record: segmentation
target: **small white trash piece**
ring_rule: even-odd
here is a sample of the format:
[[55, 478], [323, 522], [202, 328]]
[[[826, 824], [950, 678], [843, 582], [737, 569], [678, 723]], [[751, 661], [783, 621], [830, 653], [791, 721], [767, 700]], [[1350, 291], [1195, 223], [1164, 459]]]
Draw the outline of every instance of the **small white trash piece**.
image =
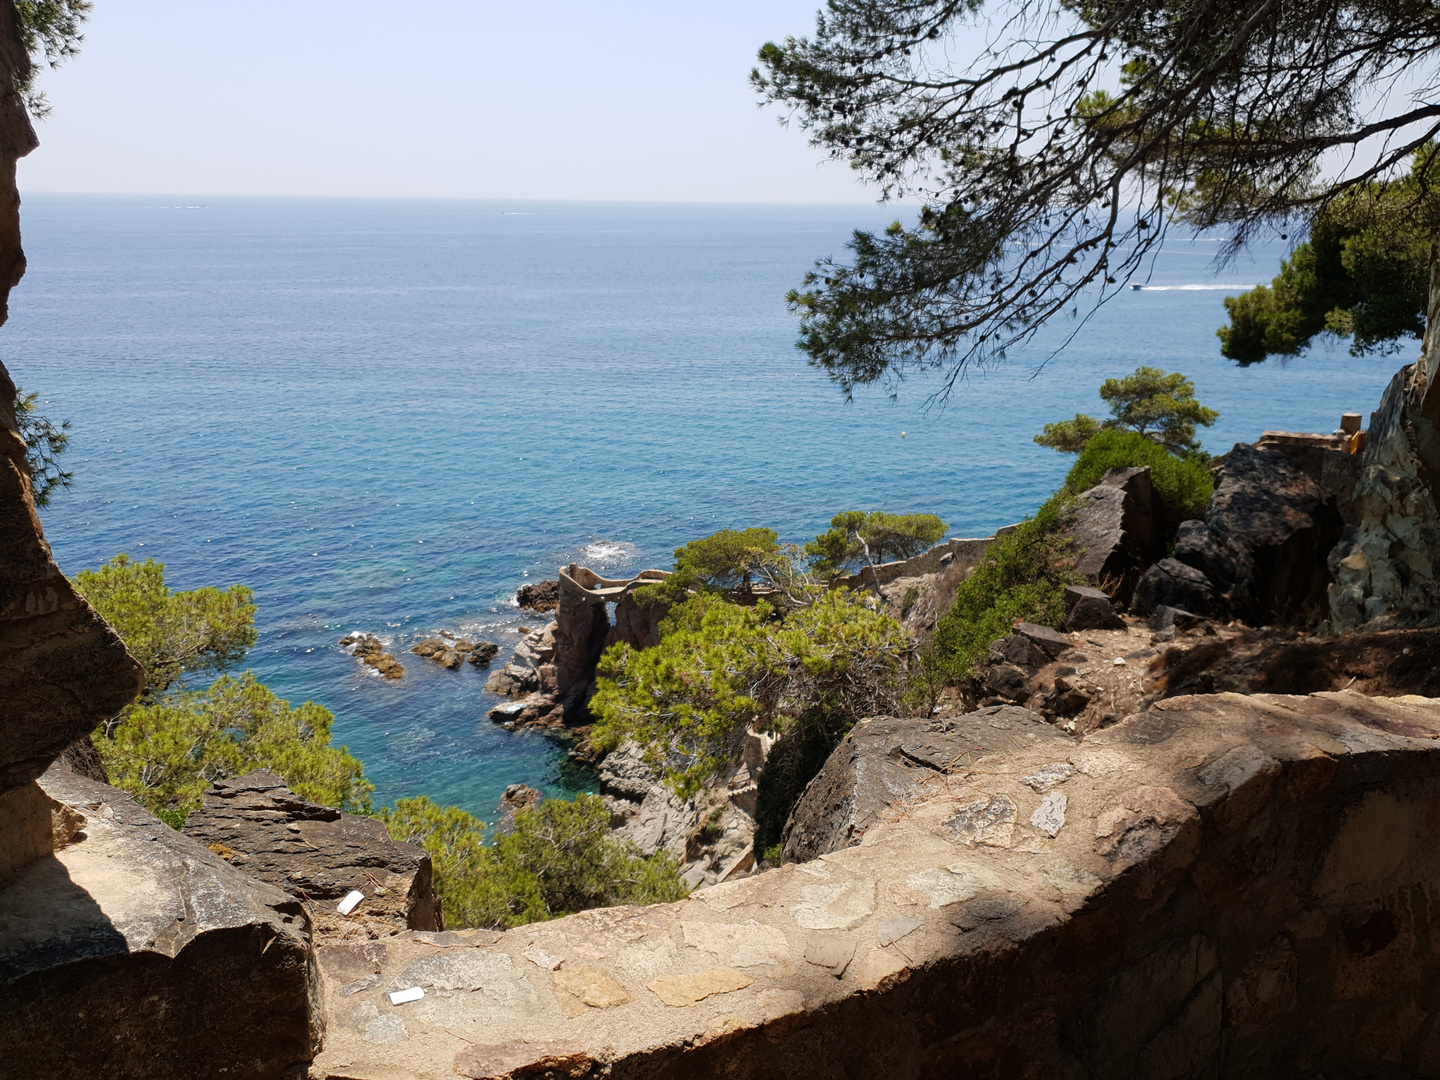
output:
[[363, 892], [356, 890], [352, 890], [339, 903], [337, 909], [340, 914], [348, 916], [364, 898]]
[[425, 995], [422, 987], [417, 986], [393, 992], [387, 995], [392, 1005], [398, 1005], [422, 999]]

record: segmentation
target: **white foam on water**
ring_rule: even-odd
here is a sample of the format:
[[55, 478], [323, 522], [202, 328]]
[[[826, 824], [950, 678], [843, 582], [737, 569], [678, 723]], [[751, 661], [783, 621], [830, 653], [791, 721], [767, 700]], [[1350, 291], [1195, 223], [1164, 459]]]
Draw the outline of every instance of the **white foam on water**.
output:
[[581, 547], [580, 554], [587, 560], [602, 564], [627, 561], [635, 557], [640, 549], [634, 543], [602, 540], [595, 540]]
[[1145, 284], [1135, 287], [1135, 291], [1246, 291], [1258, 287], [1257, 285], [1243, 284], [1217, 284], [1152, 285]]

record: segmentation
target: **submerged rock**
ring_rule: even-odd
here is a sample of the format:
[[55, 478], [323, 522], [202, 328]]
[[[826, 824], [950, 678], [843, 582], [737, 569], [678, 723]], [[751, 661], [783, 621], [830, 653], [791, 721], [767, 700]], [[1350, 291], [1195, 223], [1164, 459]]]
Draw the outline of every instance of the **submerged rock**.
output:
[[343, 637], [339, 642], [340, 646], [387, 679], [398, 679], [403, 677], [405, 670], [392, 654], [386, 653], [379, 638], [372, 634], [360, 633]]
[[488, 667], [498, 654], [499, 646], [496, 642], [482, 641], [475, 644], [469, 653], [468, 662], [475, 667]]

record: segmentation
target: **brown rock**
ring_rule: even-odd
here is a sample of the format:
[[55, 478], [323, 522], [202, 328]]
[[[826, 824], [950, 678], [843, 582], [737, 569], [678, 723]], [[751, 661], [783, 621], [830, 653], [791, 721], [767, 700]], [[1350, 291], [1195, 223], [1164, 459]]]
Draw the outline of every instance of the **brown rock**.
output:
[[1115, 611], [1109, 595], [1097, 589], [1086, 586], [1071, 585], [1066, 587], [1063, 595], [1067, 614], [1065, 626], [1067, 631], [1125, 629], [1126, 624]]
[[412, 648], [413, 653], [427, 658], [444, 651], [449, 647], [444, 638], [432, 637], [422, 641]]
[[436, 930], [444, 928], [432, 882], [431, 858], [419, 846], [394, 840], [380, 821], [311, 803], [288, 789], [280, 777], [261, 769], [241, 777], [214, 782], [202, 798], [202, 808], [188, 815], [185, 834], [205, 845], [222, 845], [230, 854], [231, 864], [304, 900], [335, 901], [356, 889], [367, 897], [356, 913], [389, 920], [401, 928]]
[[[962, 768], [984, 754], [1014, 747], [1036, 748], [1052, 743], [1061, 754], [1073, 747], [1075, 741], [1031, 711], [1002, 705], [948, 720], [873, 718], [860, 721], [843, 740], [805, 790], [786, 824], [784, 835], [784, 862], [805, 862], [859, 843], [867, 827], [878, 819], [879, 812], [915, 790], [922, 780]], [[1014, 822], [1014, 805], [1010, 805], [1008, 821]], [[1004, 821], [991, 822], [1003, 831]], [[998, 838], [999, 830], [984, 835]]]
[[1221, 608], [1221, 602], [1212, 584], [1202, 572], [1173, 558], [1166, 558], [1152, 565], [1144, 574], [1135, 590], [1131, 607], [1134, 614], [1148, 616], [1161, 607], [1178, 608], [1204, 615], [1212, 614]]
[[468, 656], [468, 662], [478, 668], [488, 667], [498, 653], [500, 647], [496, 642], [482, 641], [474, 645], [471, 649]]
[[1072, 647], [1072, 643], [1066, 635], [1049, 627], [1022, 621], [1014, 625], [1014, 634], [1025, 637], [1046, 659], [1056, 659]]
[[507, 787], [501, 797], [500, 804], [503, 811], [510, 814], [533, 810], [538, 807], [542, 799], [541, 792], [525, 784], [514, 784]]
[[[1326, 559], [1340, 538], [1343, 527], [1338, 511], [1313, 480], [1291, 466], [1280, 451], [1239, 444], [1226, 456], [1218, 472], [1216, 489], [1206, 515], [1207, 528], [1235, 560], [1235, 584], [1228, 594], [1235, 611], [1254, 624], [1312, 618], [1327, 608], [1327, 589], [1333, 578]], [[1177, 598], [1173, 605], [1206, 614], [1201, 607]]]
[[210, 1076], [265, 1080], [300, 1069], [319, 1052], [324, 1023], [308, 918], [302, 903], [224, 863], [202, 845], [162, 824], [119, 791], [55, 767], [39, 781], [47, 795], [86, 820], [84, 829], [54, 854], [30, 863], [0, 891], [0, 1069], [8, 1076], [71, 1080], [116, 1077], [150, 1080]]
[[534, 669], [511, 662], [506, 664], [501, 670], [491, 673], [484, 688], [489, 692], [511, 697], [522, 696], [535, 692], [539, 687], [539, 675]]
[[1188, 826], [1199, 824], [1196, 809], [1167, 788], [1138, 787], [1113, 798], [1096, 820], [1095, 851], [1110, 860], [1117, 871], [1122, 871], [1150, 858], [1173, 841]]
[[339, 642], [340, 646], [350, 652], [368, 666], [376, 670], [387, 679], [398, 679], [404, 676], [404, 668], [392, 654], [384, 652], [382, 642], [372, 634], [362, 633], [343, 637]]
[[1012, 701], [1023, 701], [1028, 695], [1028, 673], [1016, 665], [1008, 663], [990, 664], [985, 673], [985, 687], [992, 695]]
[[733, 992], [751, 985], [752, 979], [739, 970], [719, 968], [701, 972], [685, 973], [657, 978], [646, 984], [666, 1005], [685, 1008], [713, 995]]
[[1093, 582], [1105, 586], [1121, 603], [1127, 603], [1147, 565], [1164, 554], [1165, 536], [1157, 521], [1156, 500], [1147, 468], [1110, 469], [1099, 484], [1078, 496], [1074, 519], [1066, 528], [1080, 557], [1075, 568]]
[[1353, 629], [1378, 619], [1401, 620], [1400, 625], [1430, 618], [1440, 607], [1440, 500], [1434, 486], [1440, 471], [1440, 453], [1434, 433], [1440, 420], [1440, 348], [1433, 328], [1440, 324], [1440, 263], [1432, 249], [1428, 331], [1417, 363], [1404, 366], [1391, 380], [1370, 423], [1353, 494], [1353, 507], [1343, 535], [1327, 560], [1335, 581], [1327, 593], [1333, 626], [1338, 631]]
[[560, 970], [554, 971], [551, 976], [553, 988], [558, 992], [570, 994], [585, 1005], [594, 1008], [608, 1008], [623, 1004], [631, 1000], [629, 994], [612, 978], [590, 967], [579, 966], [573, 967], [568, 966]]
[[519, 607], [543, 613], [556, 610], [559, 600], [559, 580], [549, 579], [533, 583], [523, 584], [517, 591], [516, 601]]

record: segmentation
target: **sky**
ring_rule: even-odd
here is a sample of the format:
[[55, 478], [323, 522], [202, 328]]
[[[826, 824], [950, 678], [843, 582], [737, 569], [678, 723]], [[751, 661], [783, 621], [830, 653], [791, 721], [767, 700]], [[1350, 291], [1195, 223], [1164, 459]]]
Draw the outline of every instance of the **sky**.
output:
[[42, 146], [20, 164], [21, 191], [219, 195], [353, 196], [791, 203], [866, 203], [876, 198], [843, 163], [826, 162], [797, 126], [782, 127], [777, 108], [761, 109], [747, 79], [761, 43], [812, 31], [819, 0], [610, 0], [509, 0], [433, 0], [409, 5], [358, 0], [96, 0], [80, 55], [40, 76], [54, 113], [36, 125]]

